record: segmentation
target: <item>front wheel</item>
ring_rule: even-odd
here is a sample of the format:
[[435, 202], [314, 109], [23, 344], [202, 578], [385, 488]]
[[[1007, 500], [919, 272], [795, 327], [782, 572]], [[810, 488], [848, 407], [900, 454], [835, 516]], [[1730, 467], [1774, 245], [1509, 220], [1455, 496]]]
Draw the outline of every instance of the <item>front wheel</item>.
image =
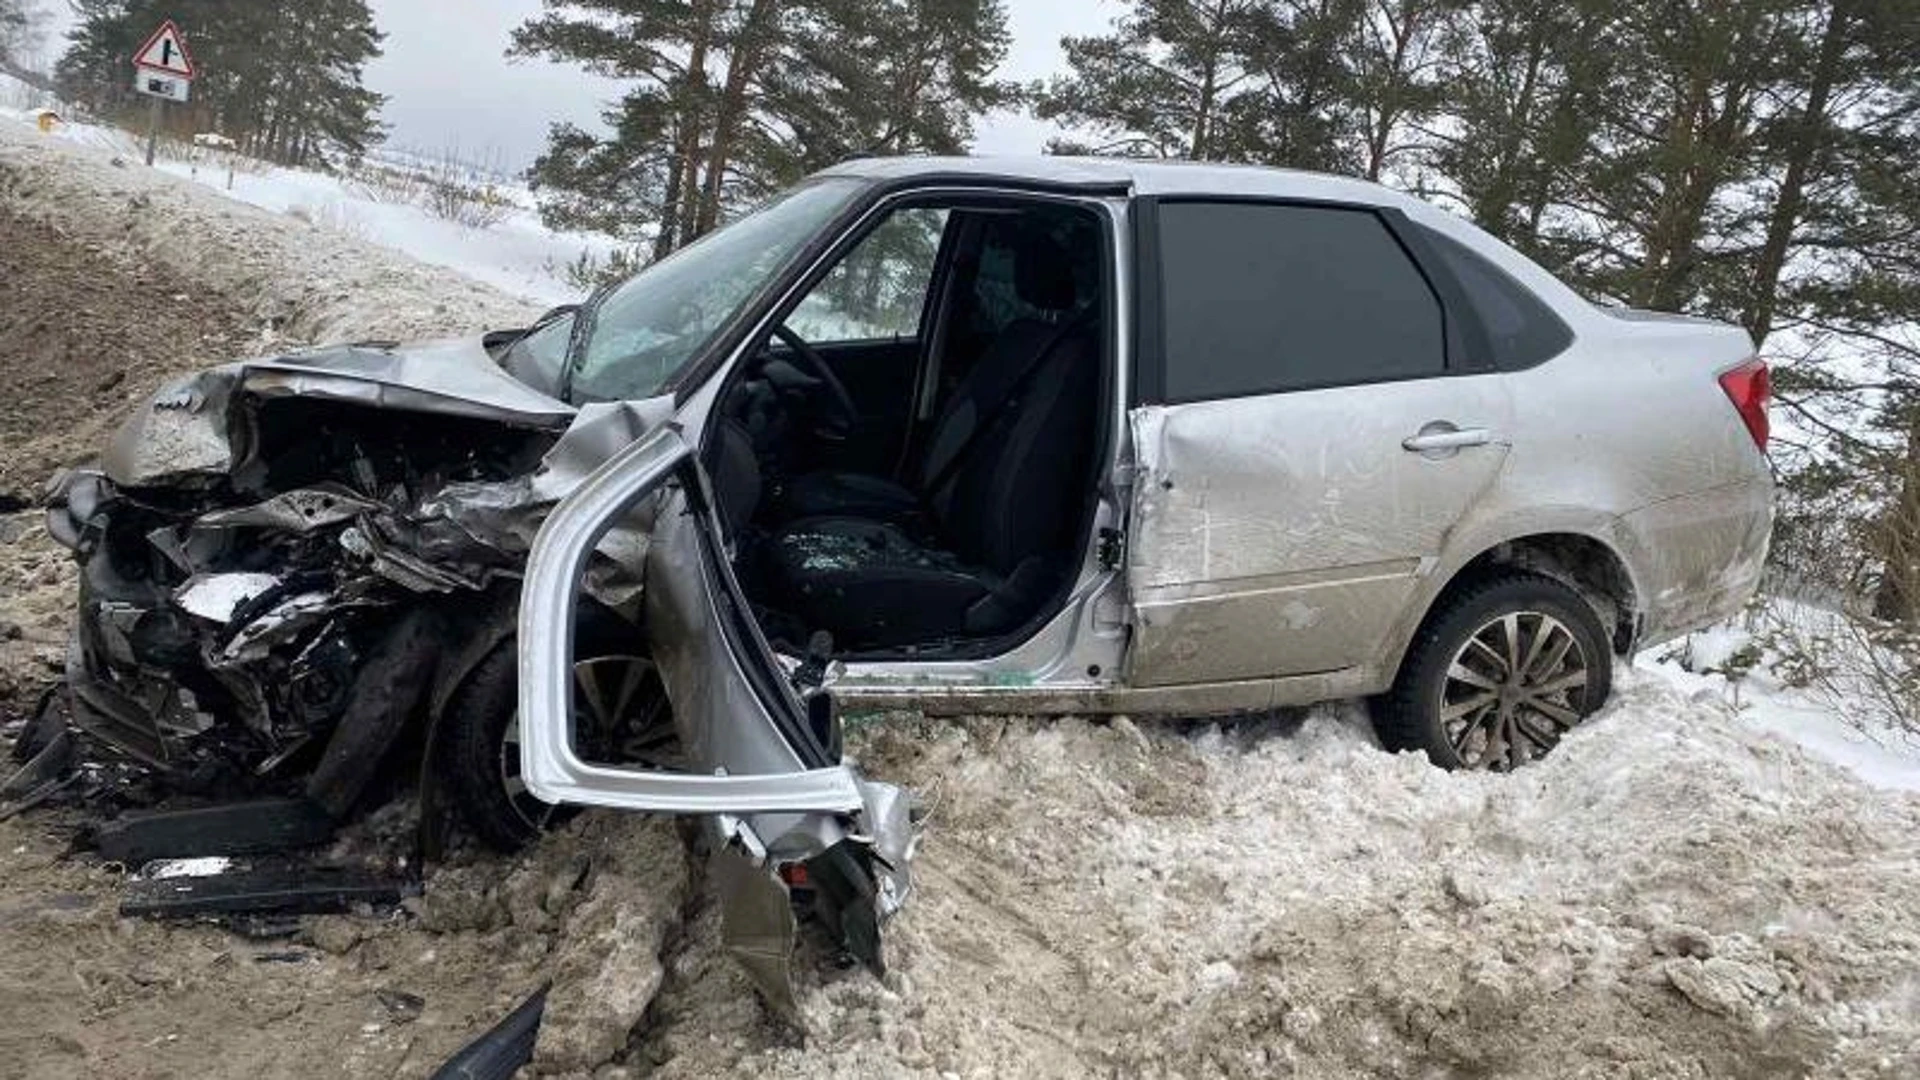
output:
[[1391, 750], [1423, 749], [1434, 763], [1446, 768], [1508, 770], [1546, 755], [1566, 733], [1603, 705], [1610, 690], [1612, 656], [1604, 629], [1590, 604], [1570, 587], [1542, 575], [1515, 570], [1479, 581], [1443, 599], [1418, 631], [1391, 690], [1375, 703], [1374, 723], [1381, 740]]
[[[514, 639], [508, 639], [482, 660], [451, 695], [443, 721], [444, 783], [459, 816], [486, 845], [502, 851], [514, 851], [570, 819], [578, 809], [544, 802], [533, 794], [521, 777], [521, 735], [517, 704], [517, 659]], [[575, 663], [575, 737], [580, 751], [593, 761], [659, 769], [680, 765], [669, 704], [655, 666], [645, 657], [617, 655], [592, 658]]]

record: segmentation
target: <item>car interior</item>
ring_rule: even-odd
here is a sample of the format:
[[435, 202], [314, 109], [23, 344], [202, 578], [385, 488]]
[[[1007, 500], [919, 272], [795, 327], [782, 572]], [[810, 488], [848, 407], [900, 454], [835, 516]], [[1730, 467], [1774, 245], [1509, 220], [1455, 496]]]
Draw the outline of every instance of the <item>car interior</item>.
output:
[[861, 658], [989, 656], [1036, 629], [1062, 605], [1084, 560], [1108, 412], [1106, 240], [1100, 218], [1085, 207], [1060, 202], [1005, 200], [906, 204], [884, 215], [802, 291], [724, 388], [701, 453], [741, 582], [771, 642], [787, 651]]

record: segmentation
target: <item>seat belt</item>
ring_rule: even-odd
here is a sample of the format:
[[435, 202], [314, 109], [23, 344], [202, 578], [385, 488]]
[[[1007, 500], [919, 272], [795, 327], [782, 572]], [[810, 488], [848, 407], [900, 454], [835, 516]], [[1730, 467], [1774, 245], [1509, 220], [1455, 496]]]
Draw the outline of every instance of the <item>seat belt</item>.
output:
[[1065, 320], [1013, 379], [1003, 400], [984, 416], [974, 431], [949, 460], [934, 476], [920, 494], [923, 503], [930, 505], [935, 497], [953, 477], [961, 466], [982, 443], [1002, 417], [1018, 404], [1028, 381], [1035, 375], [1052, 352], [1070, 333], [1089, 321], [1097, 309], [1090, 308]]

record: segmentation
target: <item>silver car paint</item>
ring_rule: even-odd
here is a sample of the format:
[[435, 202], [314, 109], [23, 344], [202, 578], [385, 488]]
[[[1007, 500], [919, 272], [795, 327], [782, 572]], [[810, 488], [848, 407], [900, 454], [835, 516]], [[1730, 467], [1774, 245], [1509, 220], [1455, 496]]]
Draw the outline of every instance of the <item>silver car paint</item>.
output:
[[[827, 682], [844, 708], [911, 706], [934, 711], [1072, 711], [1223, 712], [1378, 692], [1388, 684], [1420, 619], [1452, 576], [1474, 558], [1516, 539], [1551, 534], [1590, 537], [1620, 558], [1633, 585], [1625, 613], [1646, 643], [1726, 615], [1749, 593], [1764, 556], [1770, 501], [1769, 471], [1712, 377], [1749, 353], [1739, 330], [1699, 320], [1626, 320], [1594, 308], [1545, 271], [1473, 227], [1420, 201], [1359, 181], [1277, 170], [1049, 158], [1016, 163], [977, 159], [893, 159], [851, 163], [830, 172], [891, 181], [928, 178], [912, 195], [947, 190], [946, 178], [969, 173], [990, 191], [993, 178], [1129, 186], [1137, 194], [1269, 195], [1395, 207], [1492, 261], [1556, 309], [1577, 337], [1565, 354], [1526, 372], [1321, 391], [1365, 415], [1382, 400], [1404, 398], [1404, 412], [1373, 430], [1359, 451], [1318, 450], [1344, 446], [1355, 413], [1288, 394], [1191, 409], [1259, 433], [1281, 415], [1303, 411], [1307, 423], [1288, 433], [1298, 473], [1316, 495], [1354, 492], [1335, 507], [1268, 501], [1235, 518], [1207, 519], [1207, 533], [1222, 540], [1184, 549], [1198, 564], [1162, 567], [1155, 558], [1201, 510], [1134, 497], [1137, 478], [1174, 463], [1202, 478], [1247, 456], [1245, 447], [1183, 441], [1179, 409], [1115, 410], [1113, 447], [1079, 579], [1065, 608], [1027, 641], [981, 661], [839, 663]], [[1126, 200], [1089, 196], [1116, 224], [1113, 266], [1120, 293], [1112, 350], [1121, 381], [1130, 370], [1132, 287]], [[1435, 454], [1399, 448], [1432, 419], [1490, 435]], [[1092, 553], [1097, 529], [1122, 526], [1128, 531], [1133, 583], [1100, 566]], [[1222, 584], [1235, 567], [1272, 557], [1274, 537], [1305, 548], [1250, 590]], [[1423, 412], [1415, 402], [1438, 382], [1485, 387], [1478, 400]], [[1420, 471], [1453, 478], [1445, 514], [1423, 503]], [[694, 440], [723, 375], [710, 380], [681, 413]], [[1369, 476], [1363, 458], [1404, 478], [1394, 485], [1333, 484]], [[1674, 347], [1693, 347], [1701, 360], [1674, 371]], [[1172, 621], [1186, 633], [1142, 634], [1155, 618]], [[1412, 551], [1381, 540], [1395, 533], [1420, 535]], [[1130, 634], [1146, 660], [1125, 655]], [[1231, 620], [1209, 617], [1221, 605], [1235, 610]], [[1123, 679], [1130, 658], [1143, 678]], [[1314, 528], [1338, 521], [1329, 539]], [[1205, 663], [1179, 661], [1189, 649]]]
[[[530, 790], [545, 801], [622, 807], [680, 814], [848, 812], [864, 805], [850, 770], [843, 767], [807, 771], [781, 738], [739, 669], [739, 661], [710, 628], [713, 585], [687, 548], [695, 544], [693, 517], [661, 490], [692, 455], [677, 431], [664, 427], [613, 457], [554, 510], [541, 530], [530, 555], [519, 615], [519, 687], [524, 777]], [[580, 758], [572, 748], [573, 636], [580, 580], [592, 551], [614, 522], [647, 496], [657, 494], [647, 558], [666, 560], [681, 576], [649, 574], [648, 616], [665, 615], [670, 625], [653, 625], [655, 659], [668, 683], [688, 755], [720, 770], [710, 775], [667, 773], [594, 764]], [[695, 717], [714, 720], [727, 730], [709, 730], [690, 721]]]
[[[877, 853], [874, 909], [866, 914], [876, 924], [897, 910], [908, 894], [914, 839], [906, 795], [894, 786], [863, 779], [847, 764], [809, 769], [778, 726], [743, 665], [778, 670], [756, 626], [751, 641], [737, 647], [722, 630], [720, 606], [739, 594], [726, 558], [709, 558], [722, 542], [709, 515], [692, 511], [684, 485], [693, 481], [692, 449], [674, 426], [664, 424], [607, 460], [554, 509], [541, 529], [529, 558], [519, 614], [518, 686], [523, 780], [544, 801], [706, 817], [714, 875], [723, 902], [724, 945], [776, 1010], [798, 1018], [789, 975], [796, 928], [786, 886], [776, 874], [778, 863], [809, 859], [847, 841]], [[572, 745], [574, 629], [581, 579], [596, 548], [617, 521], [645, 534], [645, 624], [669, 699], [682, 750], [701, 772], [661, 772], [589, 762]]]
[[[1417, 199], [1360, 181], [1264, 168], [1049, 158], [1015, 163], [991, 159], [886, 159], [849, 163], [831, 172], [889, 180], [960, 174], [1091, 184], [1127, 183], [1136, 195], [1267, 196], [1395, 208], [1490, 260], [1555, 309], [1576, 337], [1565, 353], [1526, 371], [1483, 377], [1503, 384], [1505, 420], [1486, 445], [1465, 446], [1438, 465], [1502, 452], [1498, 473], [1444, 524], [1403, 485], [1363, 489], [1337, 508], [1340, 519], [1378, 532], [1349, 536], [1346, 553], [1300, 526], [1336, 508], [1278, 505], [1206, 528], [1241, 535], [1195, 557], [1240, 562], [1267, 557], [1258, 546], [1278, 537], [1322, 547], [1329, 562], [1295, 566], [1296, 578], [1270, 581], [1273, 608], [1229, 601], [1234, 619], [1212, 619], [1206, 609], [1235, 588], [1204, 574], [1176, 582], [1138, 548], [1176, 537], [1180, 507], [1157, 506], [1142, 493], [1126, 526], [1139, 577], [1124, 602], [1134, 643], [1165, 648], [1129, 658], [1143, 678], [1123, 681], [1109, 664], [1092, 669], [1022, 652], [961, 664], [844, 664], [830, 684], [840, 702], [854, 708], [910, 704], [938, 711], [1045, 711], [1226, 712], [1377, 693], [1389, 686], [1408, 641], [1447, 582], [1473, 559], [1518, 539], [1568, 534], [1595, 540], [1619, 559], [1633, 586], [1624, 617], [1641, 645], [1654, 643], [1732, 614], [1758, 584], [1770, 526], [1771, 472], [1714, 378], [1752, 354], [1743, 330], [1706, 320], [1607, 313], [1585, 301], [1551, 274], [1470, 224]], [[1310, 428], [1281, 437], [1330, 448], [1303, 472], [1321, 495], [1392, 441], [1393, 430], [1370, 431], [1367, 444], [1348, 447], [1353, 417], [1329, 409]], [[1111, 628], [1117, 599], [1088, 568], [1069, 605], [1029, 643], [1071, 641], [1083, 627]], [[1143, 427], [1164, 436], [1167, 420], [1143, 408], [1125, 427], [1107, 487], [1121, 493], [1164, 457], [1165, 444], [1139, 438]], [[1440, 535], [1415, 557], [1340, 561], [1396, 531], [1434, 532]], [[1342, 389], [1363, 417], [1377, 400], [1466, 380], [1458, 378]], [[1257, 430], [1270, 398], [1215, 403], [1221, 419]], [[1232, 465], [1246, 450], [1228, 445], [1221, 460], [1187, 462], [1194, 474]], [[1153, 619], [1177, 622], [1188, 634], [1142, 634]], [[1126, 271], [1130, 231], [1121, 229], [1116, 262]], [[1255, 667], [1262, 639], [1275, 646], [1265, 672]], [[1122, 312], [1131, 310], [1131, 281], [1123, 276]], [[1238, 653], [1218, 659], [1204, 638]], [[1182, 666], [1183, 640], [1197, 662]]]
[[576, 413], [573, 407], [540, 393], [504, 373], [476, 337], [412, 343], [402, 352], [382, 343], [327, 346], [272, 357], [224, 364], [188, 375], [165, 386], [116, 431], [101, 459], [101, 471], [122, 486], [149, 486], [192, 474], [223, 473], [236, 465], [227, 427], [228, 403], [241, 392], [260, 398], [292, 397], [349, 402], [417, 412], [493, 420], [510, 425], [558, 430], [567, 426]]
[[[1374, 653], [1413, 590], [1419, 569], [1439, 554], [1455, 524], [1487, 496], [1506, 461], [1511, 409], [1503, 380], [1498, 375], [1475, 375], [1264, 395], [1136, 410], [1132, 429], [1142, 465], [1130, 535], [1129, 583], [1137, 616], [1129, 675], [1140, 685], [1166, 685], [1316, 673], [1351, 666], [1355, 656]], [[1402, 445], [1438, 424], [1489, 433], [1479, 446], [1421, 451]]]

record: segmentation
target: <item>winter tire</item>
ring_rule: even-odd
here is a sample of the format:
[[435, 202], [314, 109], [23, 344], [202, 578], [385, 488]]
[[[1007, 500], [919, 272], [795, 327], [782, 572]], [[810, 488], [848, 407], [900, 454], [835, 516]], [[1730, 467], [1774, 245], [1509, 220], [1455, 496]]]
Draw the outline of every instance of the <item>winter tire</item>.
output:
[[[460, 817], [486, 845], [502, 851], [515, 851], [576, 814], [579, 808], [546, 803], [534, 796], [520, 776], [516, 646], [510, 637], [487, 655], [451, 694], [442, 722], [443, 779]], [[653, 768], [673, 768], [679, 763], [669, 707], [656, 670], [648, 659], [632, 656], [604, 656], [576, 663], [577, 737], [589, 759]]]
[[1481, 579], [1446, 597], [1427, 617], [1409, 648], [1392, 689], [1374, 704], [1374, 723], [1382, 742], [1389, 750], [1424, 750], [1432, 762], [1446, 768], [1506, 771], [1545, 755], [1573, 728], [1604, 704], [1610, 690], [1612, 656], [1605, 631], [1591, 605], [1569, 586], [1540, 574], [1513, 571]]

